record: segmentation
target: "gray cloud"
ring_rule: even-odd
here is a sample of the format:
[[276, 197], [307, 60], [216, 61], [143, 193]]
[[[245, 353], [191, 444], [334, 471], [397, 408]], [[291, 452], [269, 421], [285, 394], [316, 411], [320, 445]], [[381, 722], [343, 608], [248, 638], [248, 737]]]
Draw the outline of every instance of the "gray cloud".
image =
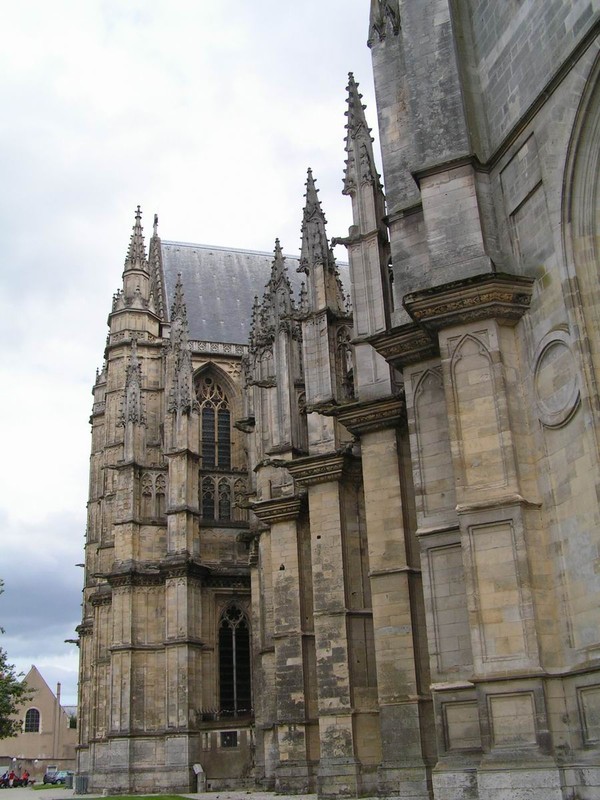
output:
[[283, 4], [278, 0], [199, 3], [195, 0], [87, 0], [29, 0], [5, 5], [0, 36], [0, 159], [5, 191], [0, 194], [0, 239], [3, 249], [0, 283], [0, 335], [12, 345], [0, 358], [0, 415], [4, 453], [11, 454], [0, 467], [1, 574], [7, 590], [0, 600], [0, 623], [8, 630], [0, 643], [25, 672], [35, 662], [50, 685], [59, 679], [73, 691], [77, 655], [64, 644], [78, 620], [82, 572], [71, 565], [82, 560], [89, 451], [90, 392], [96, 367], [101, 365], [111, 294], [118, 288], [135, 205], [142, 204], [147, 230], [154, 211], [159, 212], [162, 237], [270, 251], [277, 235], [288, 253], [297, 252], [307, 166], [314, 169], [332, 235], [345, 235], [350, 221], [350, 201], [340, 195], [344, 162], [345, 86], [349, 69], [356, 73], [375, 125], [367, 35], [368, 0], [312, 0]]

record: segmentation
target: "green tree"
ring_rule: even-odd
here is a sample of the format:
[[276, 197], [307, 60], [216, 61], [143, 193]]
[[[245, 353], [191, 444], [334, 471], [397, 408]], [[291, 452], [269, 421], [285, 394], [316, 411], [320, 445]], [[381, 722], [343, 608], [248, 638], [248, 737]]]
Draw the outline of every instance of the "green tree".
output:
[[[21, 720], [13, 718], [21, 704], [29, 698], [29, 690], [26, 684], [21, 680], [22, 674], [17, 673], [14, 666], [8, 663], [6, 652], [0, 647], [0, 740], [17, 735], [21, 730]], [[4, 591], [2, 579], [0, 581], [0, 594]], [[0, 633], [4, 632], [0, 626]]]

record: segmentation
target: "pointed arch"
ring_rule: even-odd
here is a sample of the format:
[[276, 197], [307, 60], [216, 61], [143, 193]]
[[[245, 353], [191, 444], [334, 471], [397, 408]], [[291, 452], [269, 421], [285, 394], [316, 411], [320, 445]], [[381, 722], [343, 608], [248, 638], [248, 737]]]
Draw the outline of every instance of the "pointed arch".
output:
[[232, 413], [237, 392], [229, 378], [219, 367], [211, 363], [198, 371], [194, 377], [195, 392], [200, 411], [200, 450], [202, 469], [210, 470], [215, 468], [229, 470], [232, 465]]
[[232, 601], [223, 609], [219, 623], [218, 639], [219, 643], [219, 700], [221, 712], [237, 716], [251, 714], [251, 680], [250, 657], [250, 627], [248, 619], [244, 611], [238, 603]]
[[215, 519], [215, 493], [214, 480], [211, 476], [206, 476], [201, 479], [199, 485], [199, 505], [201, 517], [205, 519]]
[[425, 516], [439, 513], [455, 506], [455, 493], [447, 412], [441, 366], [427, 368], [418, 376], [413, 395], [416, 443], [416, 453], [415, 498]]
[[467, 333], [458, 340], [451, 357], [452, 390], [455, 410], [456, 438], [459, 445], [464, 483], [468, 488], [499, 487], [508, 485], [508, 465], [506, 459], [504, 435], [499, 413], [507, 414], [489, 346], [486, 333], [482, 332], [480, 336]]
[[[568, 282], [564, 293], [574, 325], [573, 339], [579, 351], [580, 365], [587, 387], [587, 394], [592, 397], [597, 396], [600, 383], [600, 243], [600, 216], [597, 211], [600, 206], [600, 56], [598, 54], [587, 78], [576, 115], [567, 152], [563, 182], [562, 215], [563, 250]], [[600, 419], [596, 411], [596, 435], [600, 451]], [[593, 410], [597, 404], [591, 403]]]

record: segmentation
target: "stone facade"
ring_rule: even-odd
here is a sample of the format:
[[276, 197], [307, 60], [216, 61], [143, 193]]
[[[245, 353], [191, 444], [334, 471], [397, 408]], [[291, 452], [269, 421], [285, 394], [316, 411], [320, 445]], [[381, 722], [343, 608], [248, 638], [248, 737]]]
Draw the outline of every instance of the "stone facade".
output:
[[269, 268], [260, 254], [242, 255], [259, 300], [240, 282], [234, 296], [250, 320], [247, 341], [203, 320], [197, 289], [216, 263], [241, 263], [239, 251], [216, 251], [194, 268], [177, 243], [162, 243], [155, 228], [147, 258], [138, 212], [119, 293], [114, 298], [104, 367], [95, 384], [81, 671], [79, 770], [93, 790], [190, 790], [196, 764], [212, 788], [258, 784], [282, 792], [445, 800], [589, 800], [600, 797], [600, 547], [599, 468], [600, 292], [599, 286], [600, 6], [596, 0], [372, 0], [369, 26], [383, 162], [383, 186], [375, 168], [371, 137], [357, 84], [349, 78], [344, 192], [352, 202], [353, 223], [345, 239], [350, 266], [345, 288], [333, 257], [312, 173], [308, 171], [300, 259], [285, 258], [278, 241]]
[[78, 741], [76, 707], [61, 705], [61, 683], [57, 684], [56, 694], [54, 694], [36, 667], [32, 666], [24, 679], [30, 691], [30, 698], [22, 704], [16, 717], [21, 721], [21, 731], [17, 736], [0, 740], [0, 774], [13, 770], [19, 776], [25, 771], [29, 772], [32, 780], [41, 783], [47, 768], [52, 766], [60, 770], [74, 770], [76, 763], [76, 748]]

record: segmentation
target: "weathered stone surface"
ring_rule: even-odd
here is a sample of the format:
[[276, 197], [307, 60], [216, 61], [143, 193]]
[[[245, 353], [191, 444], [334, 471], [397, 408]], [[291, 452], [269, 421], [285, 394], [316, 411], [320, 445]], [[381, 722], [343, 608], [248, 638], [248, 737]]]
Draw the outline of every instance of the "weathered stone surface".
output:
[[[343, 295], [312, 173], [307, 177], [301, 258], [287, 263], [278, 240], [264, 275], [265, 294], [244, 312], [252, 317], [248, 346], [212, 333], [191, 341], [182, 286], [164, 266], [156, 227], [146, 256], [138, 209], [120, 290], [112, 305], [105, 364], [95, 383], [81, 652], [79, 768], [93, 791], [190, 791], [195, 785], [193, 764], [201, 764], [210, 788], [262, 786], [283, 792], [444, 800], [589, 800], [600, 797], [600, 553], [599, 460], [600, 313], [598, 193], [600, 169], [600, 10], [596, 1], [372, 0], [369, 23], [385, 188], [377, 174], [367, 115], [354, 76], [349, 77], [344, 193], [351, 197], [353, 220], [348, 235], [351, 305]], [[204, 249], [190, 285], [198, 286], [211, 251]], [[306, 278], [300, 291], [286, 270], [293, 263]]]

